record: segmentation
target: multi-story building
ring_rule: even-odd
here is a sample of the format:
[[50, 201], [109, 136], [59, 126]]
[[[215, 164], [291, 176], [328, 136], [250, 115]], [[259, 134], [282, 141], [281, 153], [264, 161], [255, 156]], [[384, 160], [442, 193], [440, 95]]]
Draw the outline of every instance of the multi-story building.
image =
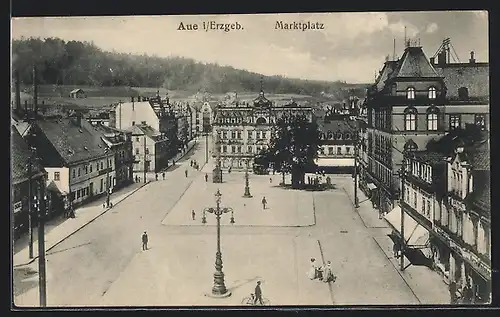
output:
[[357, 135], [356, 122], [350, 119], [349, 114], [339, 114], [328, 112], [323, 116], [315, 119], [321, 132], [321, 149], [315, 162], [319, 169], [327, 173], [352, 173], [354, 167], [355, 147], [355, 143]]
[[158, 172], [168, 166], [169, 159], [172, 157], [172, 153], [171, 142], [167, 137], [150, 126], [140, 124], [131, 126], [126, 130], [131, 132], [134, 161], [133, 170], [134, 173], [147, 172]]
[[[12, 216], [14, 227], [14, 236], [17, 237], [28, 230], [28, 224], [29, 196], [39, 196], [39, 190], [41, 186], [45, 186], [45, 182], [46, 172], [40, 164], [35, 158], [29, 146], [15, 127], [11, 124], [11, 192]], [[31, 175], [29, 174], [30, 156], [31, 158]], [[30, 179], [31, 177], [31, 190], [29, 189]], [[36, 220], [36, 217], [31, 218]]]
[[101, 123], [93, 124], [94, 129], [102, 134], [102, 137], [107, 146], [113, 151], [114, 155], [115, 176], [114, 183], [114, 188], [118, 189], [133, 183], [133, 170], [134, 158], [132, 142], [132, 132], [128, 131], [119, 130], [115, 128], [107, 126]]
[[41, 158], [41, 163], [47, 172], [49, 186], [54, 190], [58, 191], [64, 203], [65, 208], [82, 203], [91, 198], [106, 193], [108, 188], [112, 189], [115, 177], [114, 154], [102, 139], [102, 134], [95, 130], [93, 126], [81, 117], [81, 114], [70, 118], [38, 120], [33, 127], [35, 135], [34, 142], [38, 156]]
[[[115, 108], [110, 113], [111, 122], [110, 125], [121, 130], [127, 130], [135, 125], [148, 126], [155, 131], [150, 135], [160, 136], [160, 139], [170, 142], [165, 148], [163, 140], [162, 145], [159, 149], [166, 152], [158, 156], [173, 158], [176, 154], [179, 146], [178, 137], [178, 120], [170, 104], [169, 98], [161, 99], [159, 95], [153, 98], [149, 98], [139, 97], [137, 101], [132, 97], [130, 102], [117, 104]], [[156, 168], [162, 168], [167, 165], [162, 166], [156, 165]]]
[[213, 124], [213, 140], [220, 142], [220, 156], [221, 168], [226, 169], [244, 169], [248, 164], [249, 168], [253, 168], [253, 157], [262, 150], [266, 149], [269, 143], [275, 122], [285, 114], [291, 114], [304, 115], [310, 120], [312, 120], [312, 108], [309, 106], [301, 106], [292, 100], [289, 104], [279, 105], [274, 104], [265, 97], [263, 89], [258, 96], [252, 103], [235, 101], [234, 103], [222, 104], [217, 107]]
[[438, 54], [438, 62], [428, 59], [420, 46], [412, 45], [408, 42], [402, 57], [396, 61], [386, 61], [375, 83], [368, 89], [366, 101], [368, 112], [368, 164], [366, 172], [367, 179], [362, 180], [368, 184], [372, 183], [372, 200], [382, 213], [391, 211], [400, 195], [400, 181], [397, 173], [401, 168], [404, 150], [423, 149], [430, 139], [441, 137], [452, 128], [470, 123], [474, 123], [488, 130], [489, 88], [488, 63], [478, 63], [473, 58], [467, 63], [449, 63], [449, 43], [442, 46]]
[[[489, 302], [491, 294], [491, 252], [489, 142], [487, 134], [472, 126], [465, 130], [458, 128], [436, 142], [430, 141], [425, 150], [407, 152], [403, 185], [403, 198], [399, 206], [385, 216], [399, 237], [403, 229], [407, 246], [406, 256], [414, 263], [420, 260], [422, 264], [427, 264], [443, 275], [446, 282], [455, 287], [450, 287], [451, 298], [465, 298], [465, 302]], [[401, 210], [404, 214], [404, 228], [401, 230]], [[467, 299], [466, 285], [471, 291]]]
[[194, 135], [198, 135], [206, 131], [211, 132], [212, 130], [212, 126], [214, 118], [215, 111], [213, 109], [217, 106], [213, 101], [212, 103], [208, 101], [201, 102], [197, 102], [193, 103], [192, 107], [193, 109], [192, 123], [191, 124]]

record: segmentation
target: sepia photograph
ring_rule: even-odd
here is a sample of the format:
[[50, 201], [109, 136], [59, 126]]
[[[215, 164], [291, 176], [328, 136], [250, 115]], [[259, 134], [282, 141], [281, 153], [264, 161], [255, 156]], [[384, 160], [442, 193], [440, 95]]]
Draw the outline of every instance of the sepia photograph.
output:
[[491, 237], [489, 36], [487, 11], [393, 11], [389, 12], [348, 12], [196, 15], [17, 17], [11, 19], [11, 166], [11, 309], [43, 308], [250, 307], [368, 306], [483, 305], [492, 303]]

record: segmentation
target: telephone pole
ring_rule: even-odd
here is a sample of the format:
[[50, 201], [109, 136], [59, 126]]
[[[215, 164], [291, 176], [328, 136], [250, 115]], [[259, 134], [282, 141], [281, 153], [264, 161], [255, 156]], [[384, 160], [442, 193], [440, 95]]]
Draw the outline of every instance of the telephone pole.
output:
[[401, 182], [400, 204], [401, 214], [401, 231], [400, 229], [401, 234], [400, 255], [400, 270], [404, 272], [405, 266], [404, 259], [404, 255], [406, 247], [406, 242], [404, 229], [404, 220], [405, 214], [403, 206], [404, 201], [405, 185], [405, 175], [406, 171], [405, 167], [406, 161], [406, 156], [407, 155], [403, 154], [403, 162], [401, 166], [400, 174]]
[[39, 291], [40, 307], [46, 307], [46, 270], [45, 247], [45, 235], [44, 231], [45, 221], [45, 217], [47, 213], [47, 205], [50, 209], [50, 203], [48, 202], [48, 198], [45, 192], [45, 182], [43, 177], [39, 187], [39, 196], [38, 215], [39, 220], [38, 223], [38, 251], [39, 257], [38, 261], [39, 267]]

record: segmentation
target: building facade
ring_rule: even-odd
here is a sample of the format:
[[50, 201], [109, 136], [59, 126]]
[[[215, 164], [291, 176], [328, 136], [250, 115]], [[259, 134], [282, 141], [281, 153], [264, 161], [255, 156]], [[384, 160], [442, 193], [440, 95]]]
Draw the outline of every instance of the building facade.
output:
[[[253, 168], [253, 159], [261, 150], [265, 150], [269, 144], [276, 120], [287, 114], [305, 115], [310, 120], [312, 120], [312, 108], [308, 106], [301, 106], [293, 101], [287, 104], [279, 105], [274, 104], [264, 96], [264, 91], [261, 90], [260, 95], [251, 102], [241, 102], [237, 100], [227, 104], [222, 104], [218, 106], [215, 112], [215, 118], [213, 122], [213, 140], [218, 140], [220, 147], [220, 160], [222, 169], [228, 169], [241, 170], [247, 167]], [[213, 144], [214, 150], [216, 145]]]
[[315, 162], [319, 170], [329, 173], [353, 173], [355, 154], [355, 146], [358, 130], [356, 127], [357, 122], [351, 119], [348, 114], [339, 114], [328, 112], [324, 116], [316, 118], [321, 135], [321, 149]]
[[149, 172], [159, 172], [169, 165], [169, 160], [175, 153], [173, 154], [170, 140], [165, 135], [160, 133], [151, 127], [146, 125], [138, 124], [126, 129], [131, 133], [132, 141], [133, 155], [134, 159], [133, 170], [134, 173]]
[[401, 211], [404, 211], [404, 232], [408, 242], [406, 255], [414, 263], [419, 258], [411, 255], [417, 253], [422, 261], [441, 275], [450, 286], [450, 296], [452, 302], [473, 303], [488, 303], [491, 299], [491, 230], [490, 219], [489, 136], [473, 128], [465, 130], [459, 128], [437, 141], [428, 145], [428, 149], [419, 151], [409, 151], [406, 155], [405, 171], [403, 181], [403, 197], [399, 209], [392, 211], [385, 217], [400, 236], [401, 230]]
[[93, 125], [94, 129], [102, 134], [102, 137], [107, 146], [113, 151], [114, 155], [115, 177], [113, 181], [113, 187], [117, 189], [121, 188], [133, 183], [133, 172], [134, 158], [132, 142], [132, 132], [120, 130], [99, 123]]
[[409, 147], [413, 149], [423, 149], [429, 140], [440, 137], [455, 127], [463, 126], [467, 123], [474, 123], [488, 129], [487, 117], [489, 109], [489, 79], [487, 63], [477, 63], [473, 58], [467, 63], [448, 63], [449, 50], [443, 48], [438, 55], [438, 62], [427, 58], [420, 46], [415, 46], [408, 43], [404, 53], [398, 61], [386, 61], [375, 82], [368, 90], [366, 101], [368, 116], [367, 140], [368, 146], [368, 166], [362, 173], [368, 186], [373, 188], [371, 198], [382, 214], [392, 210], [400, 195], [401, 182], [398, 175], [402, 163], [404, 150]]
[[95, 130], [96, 129], [79, 115], [71, 118], [38, 120], [34, 127], [36, 136], [35, 141], [36, 150], [47, 173], [48, 186], [53, 191], [57, 191], [66, 209], [84, 202], [102, 194], [106, 194], [108, 188], [113, 189], [115, 174], [114, 154], [102, 139], [102, 134]]
[[[39, 192], [40, 187], [45, 185], [46, 172], [41, 165], [39, 161], [34, 156], [30, 147], [15, 127], [11, 125], [11, 201], [12, 207], [11, 209], [14, 228], [14, 237], [17, 238], [22, 234], [28, 231], [29, 203], [29, 196], [36, 196], [40, 197]], [[29, 168], [31, 160], [31, 176], [29, 173]], [[38, 217], [33, 217], [34, 223]], [[29, 188], [30, 182], [31, 177], [31, 189]]]

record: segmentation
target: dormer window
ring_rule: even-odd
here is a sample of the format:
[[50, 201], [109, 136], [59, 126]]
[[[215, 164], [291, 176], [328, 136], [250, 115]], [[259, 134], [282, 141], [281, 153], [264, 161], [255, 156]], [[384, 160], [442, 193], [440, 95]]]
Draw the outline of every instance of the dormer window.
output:
[[429, 99], [436, 99], [437, 95], [437, 91], [435, 87], [430, 87], [428, 91], [428, 95]]
[[415, 99], [415, 88], [413, 87], [408, 87], [406, 93], [407, 99], [411, 100]]

